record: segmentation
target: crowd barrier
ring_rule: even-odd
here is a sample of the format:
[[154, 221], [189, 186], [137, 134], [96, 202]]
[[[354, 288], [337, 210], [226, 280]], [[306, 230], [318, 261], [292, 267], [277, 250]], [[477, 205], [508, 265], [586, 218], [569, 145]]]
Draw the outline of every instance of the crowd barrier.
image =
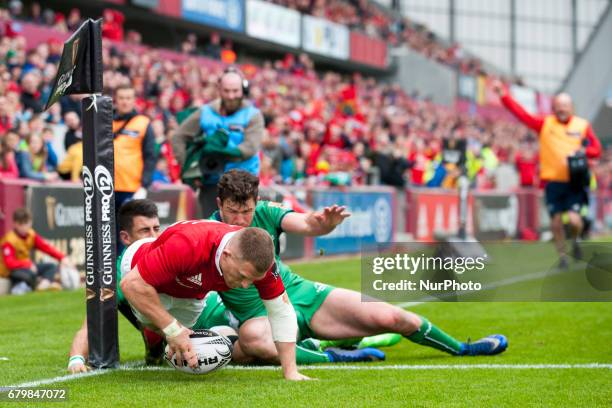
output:
[[[524, 188], [508, 193], [489, 191], [470, 191], [468, 203], [467, 231], [481, 241], [507, 239], [536, 239], [543, 232], [550, 229], [550, 219], [545, 205], [543, 190], [535, 188]], [[458, 210], [459, 206], [458, 193], [453, 190], [418, 188], [410, 188], [406, 189], [405, 224], [405, 233], [420, 241], [432, 241], [437, 234], [456, 234], [459, 222]], [[597, 228], [611, 229], [612, 225], [612, 193], [596, 193], [592, 199], [591, 215], [595, 218]]]

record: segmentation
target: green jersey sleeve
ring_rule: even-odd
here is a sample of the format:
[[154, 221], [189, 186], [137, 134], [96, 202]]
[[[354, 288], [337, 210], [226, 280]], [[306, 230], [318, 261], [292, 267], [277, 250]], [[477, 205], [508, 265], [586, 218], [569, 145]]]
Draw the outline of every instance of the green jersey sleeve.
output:
[[118, 304], [126, 302], [125, 298], [120, 286], [120, 282], [122, 277], [121, 274], [121, 264], [122, 258], [125, 253], [125, 248], [122, 253], [117, 257], [116, 268], [116, 284], [117, 302], [117, 306]]
[[280, 250], [279, 243], [279, 236], [283, 231], [281, 225], [284, 217], [293, 211], [279, 203], [268, 201], [259, 201], [256, 207], [254, 216], [252, 226], [261, 228], [267, 231], [273, 239], [276, 253], [278, 254]]

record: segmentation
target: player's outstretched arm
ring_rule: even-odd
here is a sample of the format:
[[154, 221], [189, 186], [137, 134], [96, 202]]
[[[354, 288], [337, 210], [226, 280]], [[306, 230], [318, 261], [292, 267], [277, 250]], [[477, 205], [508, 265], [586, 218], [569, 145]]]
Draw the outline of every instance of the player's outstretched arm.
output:
[[88, 336], [87, 319], [85, 318], [81, 327], [74, 336], [70, 351], [68, 367], [68, 371], [73, 374], [82, 372], [86, 372], [90, 370], [86, 363], [86, 357], [88, 354]]
[[321, 211], [311, 212], [307, 214], [291, 213], [287, 214], [283, 219], [281, 225], [283, 231], [302, 235], [315, 236], [326, 235], [332, 231], [347, 218], [351, 215], [344, 206], [333, 205], [325, 208]]
[[292, 380], [305, 380], [309, 378], [299, 373], [297, 369], [295, 350], [295, 346], [297, 335], [297, 319], [294, 308], [289, 300], [287, 293], [284, 290], [281, 295], [272, 299], [262, 299], [267, 311], [272, 332], [272, 336], [276, 346], [285, 379]]
[[189, 337], [191, 330], [183, 326], [167, 312], [161, 304], [158, 293], [155, 288], [142, 279], [137, 266], [121, 279], [121, 288], [130, 305], [152, 322], [156, 327], [163, 331], [170, 349], [170, 359], [175, 353], [177, 362], [180, 365], [183, 359], [187, 362], [190, 367], [195, 368], [198, 366], [197, 356], [193, 351], [192, 343]]
[[280, 362], [283, 372], [284, 378], [288, 380], [294, 381], [309, 380], [310, 378], [300, 373], [297, 368], [296, 359], [296, 347], [295, 342], [275, 342], [276, 347], [278, 352]]

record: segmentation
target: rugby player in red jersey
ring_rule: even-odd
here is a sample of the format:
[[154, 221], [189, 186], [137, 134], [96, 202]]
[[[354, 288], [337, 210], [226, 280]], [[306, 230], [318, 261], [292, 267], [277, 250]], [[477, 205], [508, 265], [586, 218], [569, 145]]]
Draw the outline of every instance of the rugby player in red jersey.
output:
[[191, 327], [196, 321], [204, 306], [204, 297], [210, 291], [221, 292], [240, 287], [246, 288], [253, 282], [267, 310], [273, 336], [285, 378], [291, 380], [309, 379], [298, 372], [295, 359], [295, 344], [297, 332], [296, 316], [274, 263], [274, 246], [271, 238], [267, 232], [258, 228], [243, 228], [206, 220], [179, 222], [170, 227], [155, 240], [149, 239], [138, 241], [127, 249], [122, 262], [129, 262], [132, 269], [121, 281], [121, 288], [139, 321], [144, 325], [161, 330], [166, 338], [171, 354], [176, 353], [179, 365], [183, 359], [192, 367], [197, 367], [197, 360], [189, 336]]

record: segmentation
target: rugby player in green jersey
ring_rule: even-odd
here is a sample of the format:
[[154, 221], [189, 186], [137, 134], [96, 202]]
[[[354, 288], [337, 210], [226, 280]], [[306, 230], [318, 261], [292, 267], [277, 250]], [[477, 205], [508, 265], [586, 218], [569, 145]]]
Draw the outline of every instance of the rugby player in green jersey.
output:
[[[275, 244], [279, 272], [297, 316], [299, 332], [298, 339], [312, 338], [321, 339], [349, 339], [388, 333], [397, 333], [417, 344], [428, 346], [453, 355], [489, 355], [501, 353], [507, 348], [507, 341], [504, 335], [492, 335], [472, 343], [461, 342], [441, 330], [424, 317], [384, 302], [361, 302], [361, 293], [304, 279], [293, 273], [279, 258], [279, 236], [283, 232], [312, 236], [326, 235], [350, 215], [344, 207], [334, 206], [306, 214], [298, 214], [274, 202], [258, 201], [258, 178], [243, 170], [231, 170], [223, 175], [219, 181], [217, 203], [219, 209], [210, 218], [234, 225], [259, 227], [269, 232]], [[247, 288], [237, 288], [220, 294], [225, 305], [237, 319], [240, 325], [239, 339], [234, 348], [233, 360], [237, 362], [263, 361], [279, 363], [264, 305], [259, 298], [255, 286]], [[298, 346], [296, 354], [298, 363], [330, 361], [329, 353], [321, 353]]]

